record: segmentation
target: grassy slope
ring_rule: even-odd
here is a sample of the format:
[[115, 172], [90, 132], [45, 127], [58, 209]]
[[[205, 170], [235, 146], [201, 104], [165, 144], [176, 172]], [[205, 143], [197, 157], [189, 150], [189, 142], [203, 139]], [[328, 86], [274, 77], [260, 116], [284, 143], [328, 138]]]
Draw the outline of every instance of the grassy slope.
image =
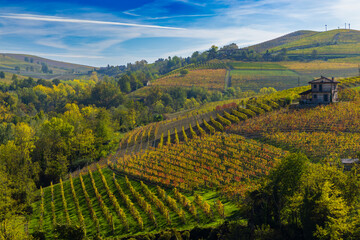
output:
[[[46, 79], [59, 77], [69, 79], [74, 78], [74, 74], [86, 74], [93, 69], [93, 67], [56, 61], [48, 59], [30, 55], [18, 54], [0, 54], [0, 71], [5, 71], [32, 77], [35, 78], [44, 78]], [[53, 71], [53, 74], [46, 74], [41, 71], [41, 63], [46, 63], [49, 69]], [[33, 63], [24, 61], [24, 57], [33, 58]], [[15, 67], [20, 67], [20, 72], [15, 71]], [[27, 67], [29, 69], [32, 67], [34, 71], [27, 71]]]
[[[0, 79], [0, 82], [3, 82], [8, 84], [12, 82], [12, 79], [13, 73], [5, 72], [4, 70], [5, 76], [5, 78], [4, 79]], [[28, 77], [16, 74], [17, 78], [17, 79], [21, 80], [29, 78]], [[36, 80], [35, 78], [34, 80]]]
[[31, 58], [33, 59], [35, 64], [38, 62], [42, 62], [47, 64], [47, 65], [56, 69], [62, 69], [69, 70], [73, 69], [80, 72], [85, 72], [89, 71], [93, 69], [93, 67], [84, 65], [70, 63], [59, 61], [49, 59], [36, 56], [32, 55], [20, 54], [8, 54], [4, 53], [6, 54], [1, 54], [0, 56], [4, 56], [14, 59], [18, 61], [28, 63], [24, 61], [25, 56], [26, 57]]
[[289, 49], [289, 54], [294, 53], [301, 53], [303, 52], [307, 54], [315, 49], [320, 53], [325, 54], [342, 54], [359, 54], [355, 47], [360, 40], [360, 31], [354, 30], [337, 29], [324, 32], [319, 32], [299, 39], [294, 41], [291, 41], [285, 44], [268, 49], [271, 51], [278, 51], [284, 48]]
[[249, 49], [252, 49], [258, 52], [264, 52], [269, 49], [281, 46], [294, 41], [311, 36], [317, 33], [318, 32], [313, 31], [309, 31], [303, 30], [301, 31], [297, 31], [280, 37], [275, 39], [258, 44], [254, 45], [249, 47]]
[[267, 50], [277, 52], [284, 48], [288, 49], [288, 54], [296, 54], [294, 55], [304, 54], [308, 55], [312, 53], [313, 50], [317, 50], [319, 55], [333, 55], [337, 56], [356, 55], [360, 54], [359, 48], [360, 44], [360, 31], [345, 29], [337, 29], [323, 32], [305, 31], [297, 31], [272, 40], [248, 47], [248, 49], [253, 49], [259, 52], [264, 52]]
[[[112, 172], [108, 169], [102, 169], [107, 181], [109, 187], [113, 192], [117, 198], [120, 205], [125, 212], [130, 226], [130, 232], [126, 233], [121, 225], [121, 223], [112, 205], [101, 180], [98, 172], [93, 173], [97, 187], [104, 200], [105, 204], [109, 207], [113, 216], [115, 225], [115, 235], [122, 235], [140, 233], [137, 223], [121, 199], [116, 189], [112, 179]], [[152, 203], [151, 205], [159, 225], [158, 230], [150, 221], [145, 213], [139, 206], [127, 187], [123, 176], [116, 176], [119, 182], [124, 191], [130, 198], [141, 215], [143, 219], [145, 228], [143, 232], [159, 231], [161, 229], [168, 227], [164, 218]], [[90, 177], [87, 175], [83, 177], [86, 185], [86, 189], [91, 199], [100, 223], [101, 235], [106, 236], [112, 236], [111, 230], [104, 217], [96, 198], [90, 181]], [[82, 212], [85, 219], [87, 235], [92, 236], [96, 235], [96, 230], [87, 207], [80, 183], [80, 179], [76, 178], [74, 184]], [[49, 238], [52, 234], [51, 199], [51, 192], [50, 187], [44, 188], [45, 198], [45, 211], [44, 230]], [[72, 223], [78, 223], [78, 220], [69, 181], [64, 181], [64, 190], [70, 216]], [[187, 222], [184, 226], [174, 211], [171, 211], [172, 227], [179, 229], [189, 229], [198, 224], [196, 219], [193, 218], [187, 210], [186, 215]], [[54, 188], [55, 203], [57, 220], [59, 222], [64, 222], [63, 206], [61, 196], [59, 183]], [[39, 211], [40, 201], [34, 202], [34, 213], [30, 223], [30, 231], [34, 231], [38, 227], [39, 219]], [[223, 221], [218, 214], [215, 214], [216, 218], [214, 221], [209, 221], [198, 206], [200, 225], [215, 225]], [[211, 191], [199, 192], [199, 194], [212, 205], [215, 200], [221, 197], [215, 192]], [[225, 203], [225, 212], [227, 216], [232, 215], [233, 211], [237, 211], [233, 203]], [[134, 188], [141, 193], [140, 183], [137, 181], [131, 181]], [[156, 186], [147, 184], [153, 192], [157, 193]], [[165, 189], [168, 195], [174, 197], [171, 189]], [[193, 195], [189, 194], [185, 194], [191, 201], [194, 199]], [[146, 199], [149, 203], [150, 201]]]

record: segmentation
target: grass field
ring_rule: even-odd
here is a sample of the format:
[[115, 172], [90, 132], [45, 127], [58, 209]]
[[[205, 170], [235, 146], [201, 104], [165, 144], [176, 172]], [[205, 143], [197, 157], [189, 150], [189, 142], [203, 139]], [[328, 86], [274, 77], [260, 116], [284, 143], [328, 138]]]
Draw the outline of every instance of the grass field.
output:
[[[120, 206], [124, 210], [129, 226], [129, 231], [126, 231], [114, 208], [101, 179], [101, 176], [98, 171], [92, 173], [98, 190], [113, 217], [114, 227], [114, 231], [109, 225], [101, 209], [93, 188], [89, 174], [83, 176], [84, 182], [100, 224], [100, 233], [103, 237], [124, 235], [145, 232], [156, 232], [165, 228], [174, 227], [179, 230], [185, 229], [189, 229], [195, 226], [208, 226], [220, 224], [224, 220], [214, 207], [214, 203], [218, 200], [224, 201], [215, 191], [197, 191], [193, 193], [183, 193], [190, 202], [195, 206], [197, 213], [195, 216], [186, 208], [177, 201], [178, 208], [184, 211], [186, 221], [185, 223], [181, 220], [176, 212], [164, 200], [164, 203], [170, 214], [171, 224], [167, 222], [163, 215], [153, 203], [144, 194], [139, 181], [130, 180], [131, 184], [136, 191], [150, 204], [156, 219], [157, 226], [149, 219], [148, 215], [140, 206], [127, 185], [124, 176], [117, 175], [116, 178], [124, 193], [129, 197], [135, 208], [139, 212], [144, 225], [142, 230], [140, 226], [121, 197], [114, 183], [111, 170], [104, 168], [102, 170], [110, 190], [115, 196]], [[80, 208], [85, 221], [86, 231], [88, 237], [92, 237], [96, 235], [96, 227], [88, 209], [79, 178], [75, 178], [73, 181]], [[53, 230], [51, 202], [52, 200], [51, 187], [44, 188], [44, 212], [43, 229], [47, 236], [51, 236]], [[72, 223], [79, 223], [79, 221], [69, 181], [63, 182], [64, 190], [64, 194], [70, 219]], [[60, 183], [54, 186], [54, 199], [56, 222], [61, 223], [65, 223], [66, 216], [62, 199]], [[34, 202], [34, 213], [30, 223], [30, 233], [39, 228], [40, 214], [40, 205], [41, 201]], [[211, 207], [212, 217], [208, 217], [199, 205], [193, 203], [195, 194], [199, 194]], [[229, 202], [224, 202], [224, 206], [225, 216], [232, 216], [237, 209], [235, 205]], [[160, 198], [156, 185], [146, 184], [150, 190], [157, 195], [158, 199], [162, 199]], [[165, 189], [167, 195], [176, 200], [173, 189]]]

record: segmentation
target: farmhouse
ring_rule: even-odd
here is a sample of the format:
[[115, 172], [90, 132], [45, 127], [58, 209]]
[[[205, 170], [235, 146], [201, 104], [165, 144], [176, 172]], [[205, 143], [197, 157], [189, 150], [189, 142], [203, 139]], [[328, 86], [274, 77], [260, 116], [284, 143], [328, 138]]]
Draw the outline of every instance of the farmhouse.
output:
[[334, 102], [337, 102], [338, 94], [338, 86], [337, 86], [339, 82], [335, 81], [334, 78], [330, 79], [323, 76], [308, 83], [311, 84], [311, 89], [304, 92], [300, 93], [301, 98], [300, 100], [300, 104], [326, 104]]

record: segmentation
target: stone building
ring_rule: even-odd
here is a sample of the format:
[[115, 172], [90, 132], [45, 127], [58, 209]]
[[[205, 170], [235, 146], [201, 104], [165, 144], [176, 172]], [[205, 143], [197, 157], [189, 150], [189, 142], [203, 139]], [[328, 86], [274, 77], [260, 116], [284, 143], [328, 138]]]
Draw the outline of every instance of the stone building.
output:
[[304, 92], [300, 93], [301, 98], [300, 100], [300, 104], [326, 104], [334, 102], [337, 102], [338, 98], [338, 83], [340, 82], [335, 81], [334, 78], [330, 79], [323, 76], [308, 83], [311, 84], [311, 89]]

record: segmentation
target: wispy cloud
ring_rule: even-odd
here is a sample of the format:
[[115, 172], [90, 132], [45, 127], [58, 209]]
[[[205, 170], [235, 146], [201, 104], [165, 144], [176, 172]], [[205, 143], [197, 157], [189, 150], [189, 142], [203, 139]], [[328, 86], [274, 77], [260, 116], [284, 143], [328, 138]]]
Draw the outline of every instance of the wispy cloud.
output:
[[213, 14], [196, 14], [192, 15], [180, 15], [170, 16], [154, 17], [150, 17], [146, 19], [156, 20], [165, 19], [177, 18], [181, 18], [198, 17], [207, 17], [216, 16]]
[[9, 14], [7, 15], [1, 15], [0, 17], [13, 19], [28, 20], [38, 21], [57, 22], [70, 23], [91, 24], [111, 25], [118, 26], [138, 27], [145, 28], [153, 28], [162, 29], [177, 30], [182, 29], [182, 28], [153, 25], [138, 24], [132, 23], [115, 22], [105, 21], [92, 20], [80, 19], [68, 18], [49, 16], [40, 15], [24, 14]]

